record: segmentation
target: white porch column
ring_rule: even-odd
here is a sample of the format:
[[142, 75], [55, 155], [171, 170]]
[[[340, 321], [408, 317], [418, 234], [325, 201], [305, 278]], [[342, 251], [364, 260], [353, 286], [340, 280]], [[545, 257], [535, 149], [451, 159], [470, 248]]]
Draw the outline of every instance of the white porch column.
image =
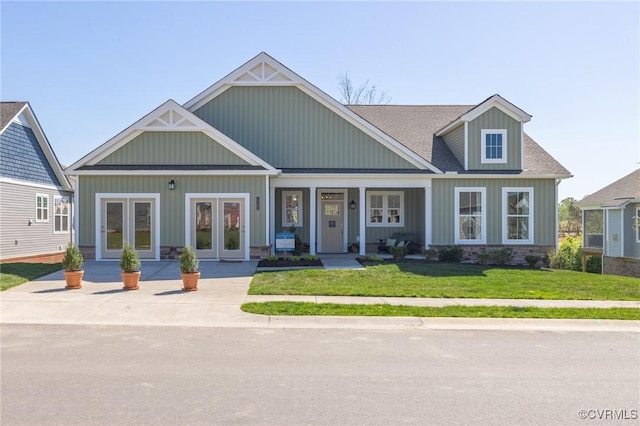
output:
[[425, 188], [425, 245], [425, 249], [432, 244], [432, 189], [430, 186]]
[[366, 202], [365, 198], [366, 188], [364, 187], [359, 187], [359, 250], [359, 254], [363, 257], [366, 253], [366, 239], [365, 235], [366, 231]]
[[317, 199], [316, 186], [309, 187], [310, 193], [310, 210], [309, 215], [310, 237], [310, 242], [309, 240], [310, 248], [310, 254], [315, 255], [316, 253], [316, 233], [317, 203]]
[[269, 233], [268, 237], [269, 241], [267, 242], [270, 246], [270, 253], [273, 254], [275, 253], [275, 220], [276, 222], [275, 213], [275, 208], [276, 200], [275, 191], [275, 187], [270, 187], [268, 194], [268, 221], [270, 225], [268, 226]]

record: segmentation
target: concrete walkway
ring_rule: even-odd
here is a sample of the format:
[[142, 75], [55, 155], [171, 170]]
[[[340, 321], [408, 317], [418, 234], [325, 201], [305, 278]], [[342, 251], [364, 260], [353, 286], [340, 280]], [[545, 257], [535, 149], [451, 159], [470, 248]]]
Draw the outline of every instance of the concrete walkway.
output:
[[[140, 290], [126, 292], [122, 287], [118, 263], [86, 261], [82, 289], [66, 290], [62, 270], [47, 276], [0, 293], [0, 324], [53, 324], [226, 327], [289, 328], [419, 329], [512, 330], [560, 330], [640, 332], [640, 321], [499, 319], [433, 318], [403, 317], [298, 317], [254, 315], [242, 312], [239, 307], [242, 303], [281, 300], [321, 303], [371, 304], [378, 303], [421, 306], [475, 305], [546, 306], [565, 307], [629, 307], [640, 308], [640, 302], [508, 300], [472, 299], [444, 299], [312, 296], [248, 296], [247, 291], [258, 261], [234, 262], [200, 262], [202, 275], [197, 292], [183, 292], [177, 261], [143, 262]], [[323, 261], [328, 268], [359, 268], [347, 257], [337, 258], [323, 256]]]

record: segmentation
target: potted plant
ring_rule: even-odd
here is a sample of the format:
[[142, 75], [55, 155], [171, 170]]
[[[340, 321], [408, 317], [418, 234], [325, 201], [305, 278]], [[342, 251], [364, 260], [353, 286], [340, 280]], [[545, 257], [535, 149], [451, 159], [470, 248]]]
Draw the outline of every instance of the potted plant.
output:
[[78, 247], [73, 244], [69, 244], [66, 248], [62, 262], [66, 284], [65, 288], [70, 289], [77, 289], [81, 288], [82, 279], [84, 272], [81, 268], [83, 264], [83, 257]]
[[198, 270], [199, 263], [195, 251], [192, 247], [187, 245], [183, 247], [180, 257], [180, 262], [179, 267], [180, 267], [183, 286], [182, 290], [187, 291], [196, 291], [197, 289], [198, 281], [201, 274]]
[[127, 243], [125, 243], [120, 260], [120, 265], [122, 272], [122, 278], [124, 286], [123, 289], [128, 290], [135, 290], [139, 289], [139, 281], [141, 273], [140, 271], [141, 263], [137, 251]]

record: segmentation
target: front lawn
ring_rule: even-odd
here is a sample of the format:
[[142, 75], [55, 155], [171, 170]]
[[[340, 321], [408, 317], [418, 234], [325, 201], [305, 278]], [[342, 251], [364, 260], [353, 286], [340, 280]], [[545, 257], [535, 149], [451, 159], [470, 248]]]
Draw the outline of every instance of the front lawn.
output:
[[636, 278], [594, 274], [560, 270], [548, 271], [521, 268], [499, 267], [445, 263], [408, 263], [370, 265], [364, 270], [323, 270], [319, 269], [257, 273], [254, 277], [248, 294], [255, 295], [324, 295], [347, 296], [465, 298], [591, 300], [640, 300], [640, 281]]
[[435, 307], [399, 306], [381, 304], [369, 305], [320, 304], [304, 302], [265, 302], [263, 303], [249, 303], [242, 305], [241, 309], [246, 312], [267, 315], [287, 315], [302, 316], [306, 315], [329, 316], [392, 316], [415, 317], [455, 317], [478, 318], [525, 318], [548, 319], [605, 319], [628, 320], [640, 320], [640, 309], [630, 308], [551, 308], [529, 307], [499, 306], [457, 306]]
[[23, 283], [60, 270], [62, 267], [61, 263], [50, 264], [38, 263], [9, 263], [9, 264], [0, 264], [0, 291], [4, 291], [10, 288], [14, 287]]

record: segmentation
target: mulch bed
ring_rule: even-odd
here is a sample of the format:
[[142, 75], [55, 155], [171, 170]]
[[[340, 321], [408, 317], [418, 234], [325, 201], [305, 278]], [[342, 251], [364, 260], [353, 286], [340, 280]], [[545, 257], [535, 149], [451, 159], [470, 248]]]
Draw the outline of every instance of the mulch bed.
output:
[[288, 259], [279, 259], [275, 261], [271, 261], [264, 259], [258, 263], [258, 267], [304, 267], [315, 266], [322, 267], [323, 263], [319, 260], [307, 260], [301, 259], [297, 261], [293, 261]]

